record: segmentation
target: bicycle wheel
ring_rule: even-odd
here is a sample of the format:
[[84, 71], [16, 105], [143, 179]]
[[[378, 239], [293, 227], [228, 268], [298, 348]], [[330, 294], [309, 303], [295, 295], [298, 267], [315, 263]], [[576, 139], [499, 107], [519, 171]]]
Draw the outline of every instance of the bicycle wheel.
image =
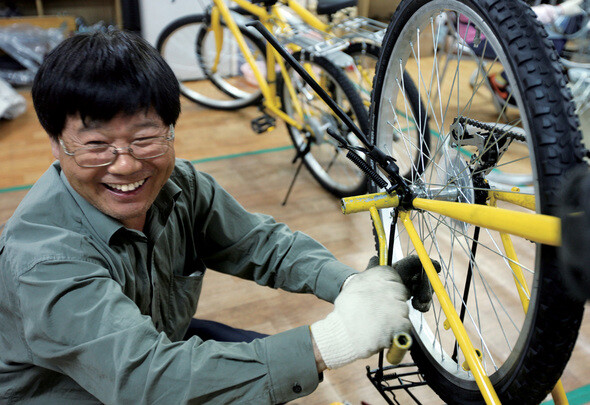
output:
[[[171, 67], [179, 81], [182, 94], [192, 101], [207, 107], [224, 110], [232, 110], [242, 108], [259, 102], [261, 98], [261, 92], [230, 30], [223, 26], [223, 43], [217, 64], [215, 64], [215, 58], [217, 54], [214, 36], [210, 30], [207, 15], [201, 14], [187, 16], [174, 21], [163, 30], [157, 41], [157, 49]], [[246, 28], [239, 27], [255, 59], [258, 66], [264, 68], [265, 64], [265, 46], [263, 42]]]
[[[303, 157], [304, 164], [323, 188], [338, 197], [360, 194], [366, 191], [367, 179], [363, 172], [346, 157], [346, 151], [338, 148], [338, 142], [327, 133], [329, 127], [356, 146], [362, 146], [360, 140], [341, 122], [324, 102], [302, 78], [289, 66], [286, 71], [293, 85], [296, 97], [303, 110], [301, 117], [297, 112], [294, 102], [289, 92], [284, 78], [279, 75], [278, 86], [280, 99], [285, 112], [310, 130], [301, 131], [287, 123], [288, 131], [296, 150], [304, 150], [306, 146], [310, 149]], [[368, 114], [359, 95], [345, 75], [340, 69], [323, 57], [308, 58], [300, 53], [295, 53], [294, 57], [298, 59], [331, 97], [353, 120], [366, 135], [368, 128]]]
[[[495, 187], [490, 179], [496, 171], [507, 172], [515, 182], [519, 174], [532, 175], [533, 181], [527, 190], [515, 188], [506, 193], [516, 197], [534, 196], [536, 205], [528, 208], [542, 214], [556, 214], [563, 173], [581, 163], [582, 151], [578, 122], [554, 51], [548, 45], [546, 33], [525, 4], [509, 0], [403, 0], [393, 16], [383, 43], [383, 54], [376, 74], [371, 121], [377, 147], [387, 150], [404, 127], [390, 125], [394, 120], [419, 123], [409, 112], [405, 73], [416, 83], [437, 135], [425, 164], [424, 171], [411, 182], [416, 196], [473, 204], [493, 204], [489, 197]], [[441, 263], [441, 280], [474, 345], [482, 353], [482, 364], [503, 403], [540, 403], [558, 380], [567, 362], [576, 339], [584, 306], [563, 294], [555, 248], [511, 236], [516, 254], [509, 254], [498, 232], [477, 227], [430, 212], [413, 210], [410, 217], [429, 255]], [[411, 351], [414, 360], [425, 380], [446, 403], [481, 404], [482, 398], [472, 374], [463, 368], [464, 358], [447, 323], [440, 304], [435, 296], [431, 309], [425, 314], [409, 309], [415, 341]], [[462, 21], [466, 28], [454, 27], [460, 35], [450, 66], [453, 74], [441, 79], [437, 20]], [[510, 109], [497, 110], [479, 89], [488, 74], [501, 70], [505, 72], [514, 104]], [[416, 252], [404, 228], [397, 223], [392, 251], [395, 260]], [[479, 57], [467, 56], [468, 42], [492, 51], [495, 58], [484, 61], [485, 51]], [[497, 207], [522, 211], [528, 209], [498, 200]], [[485, 69], [478, 82], [470, 84], [473, 70]], [[529, 300], [526, 316], [517, 289]], [[522, 279], [527, 281], [530, 293], [524, 287]], [[383, 211], [383, 219], [391, 217]]]
[[[410, 113], [421, 126], [413, 125], [406, 126], [404, 131], [397, 136], [394, 143], [387, 150], [398, 162], [402, 175], [408, 179], [412, 179], [416, 172], [421, 173], [423, 169], [424, 157], [428, 155], [430, 148], [430, 130], [426, 112], [418, 91], [410, 75], [404, 74], [404, 80]], [[380, 50], [378, 46], [362, 42], [352, 42], [345, 52], [354, 59], [358, 77], [351, 78], [365, 105], [370, 107], [370, 99], [375, 71], [378, 62]], [[408, 150], [413, 155], [411, 160], [406, 159]], [[405, 148], [407, 144], [414, 146], [409, 149]]]
[[373, 80], [379, 56], [380, 49], [378, 46], [365, 42], [355, 42], [355, 38], [349, 38], [350, 44], [348, 48], [343, 51], [354, 59], [355, 64], [358, 75], [353, 82], [361, 96], [366, 107], [369, 108], [373, 84]]

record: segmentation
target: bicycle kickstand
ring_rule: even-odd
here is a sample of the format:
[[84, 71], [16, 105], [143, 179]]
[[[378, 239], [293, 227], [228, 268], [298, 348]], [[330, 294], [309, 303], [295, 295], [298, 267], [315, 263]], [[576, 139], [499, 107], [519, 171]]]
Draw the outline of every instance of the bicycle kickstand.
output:
[[285, 206], [292, 190], [296, 180], [300, 172], [301, 168], [304, 163], [304, 158], [306, 154], [310, 151], [310, 140], [308, 134], [307, 141], [301, 149], [297, 149], [296, 155], [292, 161], [292, 164], [295, 164], [299, 160], [300, 160], [290, 184], [284, 199], [281, 205]]

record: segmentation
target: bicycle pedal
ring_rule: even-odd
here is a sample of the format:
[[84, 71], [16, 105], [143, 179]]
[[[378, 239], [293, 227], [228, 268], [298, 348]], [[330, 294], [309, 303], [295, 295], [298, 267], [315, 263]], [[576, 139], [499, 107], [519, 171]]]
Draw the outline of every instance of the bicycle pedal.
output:
[[251, 126], [254, 132], [261, 134], [265, 132], [269, 132], [275, 129], [276, 119], [267, 114], [261, 116], [252, 120], [251, 122]]

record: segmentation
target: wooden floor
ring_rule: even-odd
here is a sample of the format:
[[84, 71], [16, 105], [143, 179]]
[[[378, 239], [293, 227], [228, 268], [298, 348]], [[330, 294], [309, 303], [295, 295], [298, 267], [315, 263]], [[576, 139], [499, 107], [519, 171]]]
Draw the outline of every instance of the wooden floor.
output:
[[[274, 133], [256, 136], [250, 129], [250, 120], [258, 115], [254, 108], [231, 113], [207, 110], [183, 100], [183, 111], [176, 130], [176, 156], [193, 160], [198, 169], [210, 173], [249, 210], [269, 214], [286, 223], [293, 229], [304, 231], [324, 244], [343, 262], [357, 268], [363, 268], [374, 250], [369, 217], [364, 214], [345, 216], [340, 213], [338, 200], [330, 196], [320, 188], [306, 171], [302, 170], [286, 207], [281, 204], [295, 170], [291, 162], [293, 154], [288, 136], [282, 123]], [[331, 306], [313, 297], [291, 294], [266, 288], [209, 271], [198, 313], [200, 317], [228, 323], [235, 326], [272, 334], [319, 320], [331, 311]], [[30, 185], [43, 173], [52, 161], [48, 139], [36, 120], [28, 92], [22, 91], [28, 101], [28, 112], [12, 121], [0, 121], [0, 224], [4, 223], [14, 210]], [[294, 403], [325, 405], [340, 401], [352, 405], [386, 403], [365, 377], [365, 365], [376, 366], [376, 358], [359, 361], [343, 368], [325, 373], [325, 380], [312, 395]], [[587, 312], [574, 353], [562, 379], [566, 391], [590, 392], [590, 316]], [[423, 404], [441, 404], [440, 400], [427, 386], [411, 390]], [[413, 403], [408, 395], [402, 392], [397, 395], [401, 404]], [[576, 404], [590, 402], [589, 398]]]

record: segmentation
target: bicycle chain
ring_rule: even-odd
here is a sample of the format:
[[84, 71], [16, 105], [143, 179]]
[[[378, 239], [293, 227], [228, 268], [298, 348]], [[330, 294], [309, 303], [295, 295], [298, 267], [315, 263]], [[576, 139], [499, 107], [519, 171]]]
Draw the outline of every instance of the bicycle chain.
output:
[[499, 133], [508, 137], [512, 139], [515, 139], [522, 142], [526, 142], [525, 136], [510, 131], [506, 131], [498, 130], [496, 127], [479, 121], [464, 117], [459, 117], [458, 119], [459, 123], [463, 124], [467, 124], [475, 127], [481, 129], [485, 130], [492, 133], [494, 132]]

